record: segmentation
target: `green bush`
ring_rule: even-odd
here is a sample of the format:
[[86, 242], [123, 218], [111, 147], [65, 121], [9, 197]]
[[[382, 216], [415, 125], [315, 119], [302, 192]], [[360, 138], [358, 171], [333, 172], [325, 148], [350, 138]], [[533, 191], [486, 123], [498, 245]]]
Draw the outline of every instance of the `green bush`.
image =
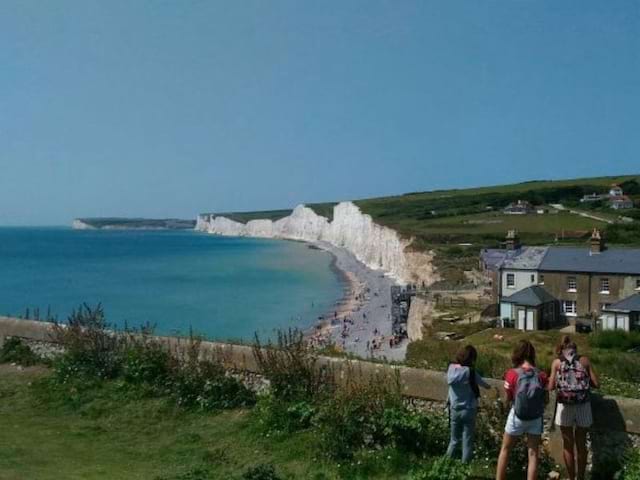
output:
[[104, 316], [104, 311], [99, 303], [94, 309], [85, 304], [72, 312], [65, 325], [54, 324], [53, 339], [63, 347], [66, 352], [58, 359], [55, 370], [61, 381], [68, 381], [69, 375], [79, 375], [103, 379], [115, 378], [121, 373], [122, 361], [120, 354], [120, 337], [108, 330], [109, 326]]
[[330, 393], [334, 387], [333, 374], [328, 368], [318, 364], [317, 353], [306, 344], [302, 332], [295, 330], [290, 330], [286, 332], [278, 332], [277, 342], [274, 346], [270, 341], [266, 346], [262, 345], [257, 335], [253, 351], [261, 372], [270, 381], [270, 393], [278, 399], [287, 402], [303, 400], [311, 402], [317, 400], [319, 396]]
[[467, 480], [471, 474], [470, 467], [456, 460], [451, 459], [445, 455], [436, 459], [429, 465], [425, 468], [412, 473], [411, 480]]
[[312, 426], [313, 419], [317, 411], [317, 407], [309, 402], [303, 400], [295, 402], [287, 402], [281, 401], [269, 394], [261, 396], [252, 412], [252, 415], [262, 431], [270, 434], [291, 433], [306, 429]]
[[204, 467], [194, 467], [180, 474], [171, 476], [158, 476], [153, 480], [213, 480], [215, 479], [208, 468]]
[[27, 345], [19, 338], [15, 337], [11, 337], [6, 339], [0, 351], [0, 363], [15, 363], [24, 366], [30, 366], [40, 362], [41, 358], [33, 352], [31, 348]]
[[254, 467], [247, 469], [242, 475], [242, 480], [280, 480], [282, 477], [278, 476], [273, 466], [268, 464], [261, 464]]
[[382, 419], [382, 425], [385, 439], [385, 443], [406, 452], [410, 452], [419, 456], [440, 454], [446, 450], [449, 441], [448, 420], [444, 414], [440, 415], [433, 413], [427, 414], [410, 410], [404, 405], [385, 408]]
[[591, 347], [605, 349], [625, 351], [635, 348], [640, 347], [640, 332], [635, 331], [631, 332], [627, 332], [622, 330], [606, 330], [590, 335], [589, 338], [589, 343]]
[[619, 478], [621, 480], [640, 480], [640, 450], [636, 449], [629, 449], [627, 453], [624, 458], [624, 464], [622, 472]]
[[151, 339], [145, 335], [137, 336], [133, 335], [129, 335], [127, 339], [126, 345], [123, 346], [121, 355], [122, 365], [122, 375], [124, 379], [130, 383], [139, 385], [143, 384], [157, 386], [165, 383], [175, 362], [168, 351], [166, 347], [159, 342]]

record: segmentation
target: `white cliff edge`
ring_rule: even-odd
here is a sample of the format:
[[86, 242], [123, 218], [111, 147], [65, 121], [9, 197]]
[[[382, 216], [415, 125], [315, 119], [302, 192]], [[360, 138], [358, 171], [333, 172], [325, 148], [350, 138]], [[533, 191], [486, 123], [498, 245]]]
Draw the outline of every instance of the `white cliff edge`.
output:
[[371, 269], [380, 270], [396, 279], [400, 283], [421, 283], [430, 284], [437, 279], [432, 264], [432, 255], [426, 253], [412, 252], [407, 249], [412, 241], [401, 238], [396, 231], [375, 223], [370, 215], [362, 213], [353, 202], [341, 202], [334, 207], [333, 222], [317, 214], [311, 209], [302, 205], [297, 206], [289, 216], [276, 221], [266, 220], [252, 220], [245, 224], [219, 216], [204, 214], [198, 216], [196, 230], [224, 236], [239, 236], [298, 240], [311, 242], [322, 241], [347, 250]]
[[75, 219], [72, 224], [72, 228], [78, 230], [93, 230], [97, 229], [95, 227], [80, 220], [79, 219]]

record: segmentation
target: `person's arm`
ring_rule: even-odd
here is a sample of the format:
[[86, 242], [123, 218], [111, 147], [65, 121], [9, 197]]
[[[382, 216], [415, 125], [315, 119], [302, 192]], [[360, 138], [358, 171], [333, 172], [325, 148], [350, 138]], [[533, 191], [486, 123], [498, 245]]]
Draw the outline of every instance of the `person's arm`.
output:
[[476, 376], [476, 382], [477, 384], [485, 389], [490, 389], [491, 387], [483, 378], [480, 374], [476, 372], [475, 374]]
[[552, 363], [550, 376], [548, 384], [548, 390], [551, 391], [555, 389], [556, 388], [557, 374], [559, 367], [560, 361], [559, 359], [555, 359]]
[[592, 365], [587, 357], [581, 357], [581, 361], [589, 374], [591, 386], [594, 388], [599, 388], [600, 386], [599, 379]]

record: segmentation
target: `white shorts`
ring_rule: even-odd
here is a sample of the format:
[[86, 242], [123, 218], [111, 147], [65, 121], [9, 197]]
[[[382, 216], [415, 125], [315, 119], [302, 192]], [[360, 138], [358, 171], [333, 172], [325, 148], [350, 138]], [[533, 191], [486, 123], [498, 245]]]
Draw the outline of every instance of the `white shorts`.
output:
[[543, 417], [531, 420], [522, 420], [516, 416], [513, 407], [509, 413], [505, 427], [505, 433], [506, 433], [512, 436], [520, 436], [524, 434], [537, 435], [541, 435], [543, 430]]
[[589, 428], [593, 423], [591, 405], [589, 401], [578, 404], [566, 404], [558, 403], [555, 419], [556, 425], [563, 427], [572, 427], [576, 426], [582, 428]]

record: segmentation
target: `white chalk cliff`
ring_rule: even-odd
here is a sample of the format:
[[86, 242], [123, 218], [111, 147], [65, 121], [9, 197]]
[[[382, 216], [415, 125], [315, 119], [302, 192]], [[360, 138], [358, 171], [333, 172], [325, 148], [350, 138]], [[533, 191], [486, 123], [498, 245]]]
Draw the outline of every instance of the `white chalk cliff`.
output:
[[245, 224], [220, 216], [205, 214], [198, 216], [196, 230], [224, 236], [240, 236], [299, 240], [312, 242], [322, 241], [349, 251], [359, 260], [372, 269], [381, 270], [395, 278], [401, 283], [418, 282], [432, 283], [435, 279], [430, 255], [425, 253], [410, 252], [406, 249], [412, 241], [401, 238], [396, 231], [375, 223], [370, 215], [362, 213], [353, 202], [341, 202], [334, 207], [333, 222], [317, 214], [311, 209], [302, 205], [297, 206], [289, 216], [276, 221], [266, 220], [251, 220]]

